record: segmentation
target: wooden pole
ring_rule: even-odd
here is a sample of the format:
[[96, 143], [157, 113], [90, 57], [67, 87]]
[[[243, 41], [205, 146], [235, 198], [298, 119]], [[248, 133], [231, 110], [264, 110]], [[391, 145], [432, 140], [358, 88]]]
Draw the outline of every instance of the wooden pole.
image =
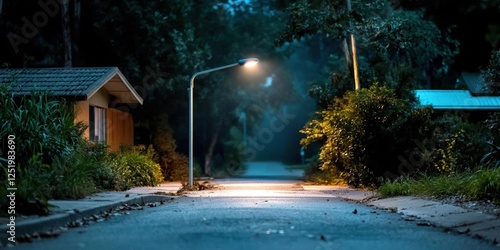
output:
[[[359, 80], [358, 75], [358, 69], [356, 51], [354, 34], [351, 33], [350, 38], [352, 55], [353, 65], [353, 69], [355, 85], [355, 90], [359, 90], [360, 88]], [[351, 4], [351, 0], [347, 0], [347, 8], [349, 15], [352, 11]], [[351, 27], [352, 29], [352, 23], [353, 22], [349, 21]]]

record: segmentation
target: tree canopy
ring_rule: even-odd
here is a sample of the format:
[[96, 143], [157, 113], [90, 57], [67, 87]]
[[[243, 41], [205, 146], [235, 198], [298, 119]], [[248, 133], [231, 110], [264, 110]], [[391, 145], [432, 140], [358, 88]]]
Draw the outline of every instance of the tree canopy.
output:
[[457, 42], [449, 37], [448, 32], [442, 32], [432, 21], [425, 18], [423, 10], [412, 10], [404, 9], [390, 1], [383, 0], [373, 1], [352, 1], [352, 12], [348, 12], [346, 6], [343, 2], [329, 1], [297, 1], [291, 4], [287, 9], [288, 16], [284, 30], [277, 41], [280, 45], [296, 41], [307, 40], [315, 36], [321, 36], [337, 42], [338, 49], [331, 54], [337, 60], [344, 58], [345, 64], [332, 64], [331, 71], [337, 72], [332, 78], [331, 82], [339, 85], [326, 84], [317, 86], [315, 94], [320, 101], [325, 99], [333, 100], [329, 94], [338, 92], [329, 90], [331, 88], [343, 88], [347, 85], [353, 86], [351, 54], [347, 39], [349, 34], [354, 34], [357, 43], [361, 82], [364, 87], [375, 81], [385, 82], [395, 88], [430, 87], [431, 83], [441, 79], [447, 74], [454, 57], [457, 53]]

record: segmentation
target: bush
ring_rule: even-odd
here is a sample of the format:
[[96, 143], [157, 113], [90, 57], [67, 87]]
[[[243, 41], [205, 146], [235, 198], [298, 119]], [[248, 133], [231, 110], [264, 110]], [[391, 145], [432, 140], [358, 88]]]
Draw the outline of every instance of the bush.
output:
[[155, 146], [155, 153], [154, 160], [160, 164], [162, 173], [166, 181], [186, 181], [188, 178], [188, 170], [189, 160], [187, 156], [176, 152], [176, 143], [173, 137], [173, 132], [170, 126], [166, 115], [160, 115], [154, 119], [153, 124], [154, 124], [153, 131], [153, 143]]
[[163, 176], [159, 165], [151, 159], [154, 153], [151, 146], [146, 153], [142, 152], [145, 146], [140, 146], [139, 148], [133, 149], [123, 149], [110, 155], [110, 163], [114, 170], [118, 172], [123, 182], [122, 187], [124, 189], [137, 186], [155, 186], [163, 181]]
[[487, 135], [485, 126], [478, 124], [474, 124], [465, 120], [460, 116], [453, 114], [447, 114], [435, 120], [431, 147], [429, 148], [433, 165], [427, 169], [431, 172], [436, 172], [444, 174], [448, 174], [456, 172], [470, 171], [478, 165], [483, 157], [488, 151], [488, 147], [486, 143]]
[[46, 193], [51, 195], [49, 197], [56, 199], [79, 199], [96, 192], [97, 188], [92, 179], [93, 166], [91, 165], [92, 160], [87, 156], [78, 152], [75, 152], [67, 158], [63, 159], [60, 158], [53, 163], [51, 167], [52, 174], [51, 172], [52, 179], [47, 180], [47, 183], [50, 183], [50, 191]]
[[[105, 144], [86, 141], [81, 137], [86, 127], [81, 123], [74, 123], [76, 115], [73, 104], [68, 102], [51, 97], [45, 93], [33, 92], [28, 96], [15, 99], [4, 85], [0, 85], [0, 140], [10, 135], [15, 135], [16, 159], [16, 202], [19, 208], [18, 212], [22, 214], [47, 214], [49, 210], [47, 200], [55, 198], [60, 199], [78, 199], [102, 190], [123, 190], [136, 186], [155, 185], [163, 180], [159, 166], [153, 160], [154, 151], [143, 148], [123, 150], [110, 155]], [[7, 174], [6, 159], [0, 156], [0, 163], [2, 167], [0, 174], [1, 199], [0, 206], [5, 206], [8, 202], [6, 198]], [[2, 156], [6, 152], [1, 148]], [[1, 147], [5, 145], [2, 140]]]
[[333, 185], [344, 185], [346, 184], [342, 178], [339, 172], [336, 168], [321, 169], [318, 156], [314, 156], [313, 158], [307, 160], [308, 164], [304, 172], [304, 181], [320, 184]]
[[320, 167], [323, 171], [334, 167], [349, 185], [356, 186], [372, 186], [380, 184], [380, 178], [389, 174], [396, 175], [401, 173], [399, 156], [407, 156], [416, 146], [414, 140], [422, 140], [428, 133], [427, 122], [432, 112], [428, 109], [415, 109], [414, 104], [409, 100], [398, 98], [394, 91], [385, 86], [375, 85], [370, 88], [347, 92], [344, 97], [335, 99], [335, 103], [319, 113], [300, 131], [307, 136], [300, 141], [303, 146], [307, 146], [312, 143], [317, 142], [322, 143], [319, 156]]
[[[49, 214], [48, 196], [45, 192], [47, 185], [46, 180], [50, 179], [50, 166], [43, 164], [38, 154], [29, 159], [28, 165], [31, 166], [29, 171], [25, 168], [17, 168], [16, 175], [16, 181], [15, 183], [17, 188], [16, 195], [16, 213], [29, 215], [34, 214], [41, 215], [45, 215]], [[0, 190], [1, 200], [0, 208], [2, 208], [0, 214], [6, 212], [7, 212], [6, 205], [8, 204], [7, 195], [7, 187], [9, 187], [6, 178], [2, 178], [1, 185], [2, 189]], [[5, 174], [7, 173], [6, 168], [3, 168]]]
[[[72, 104], [52, 97], [45, 93], [33, 91], [29, 96], [15, 98], [5, 85], [0, 85], [0, 122], [0, 139], [4, 139], [9, 135], [15, 135], [16, 169], [16, 177], [18, 188], [16, 199], [21, 202], [27, 202], [26, 208], [34, 208], [25, 213], [45, 213], [49, 210], [46, 201], [50, 196], [50, 180], [54, 179], [54, 173], [51, 169], [51, 165], [58, 159], [68, 158], [80, 143], [85, 127], [82, 123], [74, 124], [75, 114]], [[0, 171], [2, 186], [7, 185], [4, 171]], [[5, 196], [2, 196], [2, 204], [6, 203]], [[28, 204], [36, 204], [35, 208]], [[1, 168], [6, 169], [5, 163]], [[2, 156], [5, 153], [2, 147]]]
[[58, 99], [52, 97], [46, 93], [33, 91], [29, 96], [22, 96], [17, 102], [11, 93], [5, 89], [0, 89], [0, 117], [3, 122], [0, 128], [0, 134], [3, 138], [8, 135], [11, 134], [16, 136], [16, 142], [17, 164], [28, 168], [27, 163], [31, 157], [39, 154], [43, 163], [49, 164], [58, 157], [65, 157], [71, 153], [72, 148], [77, 147], [82, 140], [82, 136], [86, 128], [83, 123], [75, 123], [75, 119], [74, 104]]
[[[492, 135], [491, 140], [489, 140], [489, 144], [491, 148], [490, 152], [486, 154], [483, 158], [483, 162], [488, 165], [496, 167], [500, 166], [500, 112], [496, 112], [492, 113], [486, 121], [486, 123]], [[500, 95], [500, 50], [492, 51], [489, 63], [485, 70], [481, 71], [481, 76], [485, 82], [488, 88], [489, 93], [496, 95]]]
[[83, 141], [81, 145], [73, 151], [69, 157], [62, 159], [60, 158], [52, 164], [52, 170], [54, 178], [49, 182], [53, 188], [50, 193], [52, 198], [67, 199], [78, 199], [99, 191], [106, 190], [122, 190], [122, 181], [117, 171], [111, 166], [108, 151], [108, 146], [104, 143], [99, 142]]

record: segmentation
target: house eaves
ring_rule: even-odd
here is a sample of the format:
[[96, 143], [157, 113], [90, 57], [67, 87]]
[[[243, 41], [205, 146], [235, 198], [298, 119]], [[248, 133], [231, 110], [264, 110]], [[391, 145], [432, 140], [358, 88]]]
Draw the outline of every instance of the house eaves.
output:
[[123, 75], [117, 67], [90, 67], [88, 68], [34, 68], [12, 69], [0, 69], [0, 84], [7, 84], [9, 89], [15, 96], [29, 95], [33, 90], [47, 92], [55, 96], [87, 100], [102, 88], [121, 102], [126, 103], [138, 103], [142, 104], [143, 100]]

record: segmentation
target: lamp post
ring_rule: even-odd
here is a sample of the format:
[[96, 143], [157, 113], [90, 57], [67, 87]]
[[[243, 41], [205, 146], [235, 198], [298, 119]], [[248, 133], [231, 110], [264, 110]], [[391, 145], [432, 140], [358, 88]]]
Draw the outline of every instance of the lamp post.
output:
[[254, 65], [260, 61], [256, 58], [249, 58], [245, 59], [242, 59], [235, 63], [215, 68], [202, 71], [196, 73], [191, 77], [189, 91], [189, 177], [188, 184], [191, 188], [193, 184], [193, 127], [193, 97], [194, 81], [196, 77], [200, 75], [209, 73], [237, 66], [250, 66]]

